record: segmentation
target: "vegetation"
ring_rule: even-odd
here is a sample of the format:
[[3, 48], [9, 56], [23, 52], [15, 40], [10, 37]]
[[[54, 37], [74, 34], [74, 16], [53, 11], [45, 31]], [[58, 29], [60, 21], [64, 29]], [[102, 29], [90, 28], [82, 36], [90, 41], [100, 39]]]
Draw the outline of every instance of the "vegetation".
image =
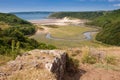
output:
[[95, 64], [97, 62], [97, 58], [95, 56], [91, 55], [89, 48], [88, 47], [84, 49], [87, 49], [85, 50], [84, 50], [81, 60], [82, 63]]
[[1, 55], [5, 55], [12, 56], [14, 59], [19, 53], [20, 55], [21, 50], [29, 50], [38, 48], [39, 49], [52, 49], [56, 48], [56, 47], [52, 45], [48, 45], [44, 43], [37, 42], [36, 40], [28, 38], [27, 36], [30, 35], [34, 34], [36, 31], [35, 26], [32, 24], [17, 17], [15, 15], [9, 14], [0, 13], [0, 22], [8, 25], [10, 27], [4, 28], [3, 27], [5, 26], [1, 25], [0, 26], [1, 26], [0, 33], [0, 53]]
[[96, 30], [95, 28], [86, 27], [80, 26], [82, 27], [78, 26], [69, 26], [71, 25], [65, 26], [58, 26], [56, 25], [57, 28], [50, 28], [52, 27], [46, 26], [48, 27], [44, 26], [41, 28], [47, 28], [49, 27], [49, 31], [52, 37], [57, 38], [66, 39], [64, 40], [58, 40], [48, 39], [46, 38], [46, 34], [44, 33], [37, 32], [37, 33], [31, 36], [31, 38], [32, 38], [40, 42], [41, 41], [45, 43], [52, 44], [56, 46], [57, 48], [61, 48], [63, 49], [67, 48], [82, 47], [87, 45], [88, 46], [92, 46], [97, 47], [102, 46], [106, 46], [108, 45], [104, 45], [100, 43], [99, 43], [94, 39], [95, 35], [93, 36], [94, 35], [90, 35], [94, 37], [93, 38], [92, 40], [83, 40], [84, 38], [83, 32], [84, 34], [84, 32]]
[[119, 10], [110, 11], [106, 11], [105, 13], [105, 11], [97, 12], [61, 12], [52, 14], [50, 17], [60, 18], [69, 17], [84, 19], [88, 19], [93, 21], [86, 24], [98, 26], [102, 28], [100, 32], [97, 34], [96, 39], [97, 40], [107, 44], [120, 46], [120, 14], [119, 16], [120, 12], [120, 8]]
[[105, 58], [106, 63], [109, 64], [115, 65], [117, 62], [116, 63], [117, 59], [115, 56], [113, 56], [107, 55]]
[[[114, 48], [104, 48], [102, 47], [103, 49], [102, 50], [106, 51], [106, 53], [103, 53], [101, 52], [101, 53], [99, 52], [99, 53], [95, 53], [96, 51], [92, 51], [92, 49], [88, 47], [84, 47], [82, 48], [82, 56], [81, 56], [81, 62], [85, 64], [85, 63], [88, 63], [88, 64], [95, 64], [95, 63], [100, 63], [100, 64], [103, 64], [103, 63], [107, 65], [108, 63], [109, 65], [116, 65], [116, 64], [119, 64], [119, 57], [115, 55], [115, 56], [113, 52], [110, 51], [114, 50]], [[101, 50], [99, 47], [98, 50]], [[107, 52], [106, 50], [108, 50]], [[116, 48], [117, 49], [117, 48]], [[97, 50], [97, 49], [96, 49]], [[110, 52], [111, 52], [111, 53]], [[118, 61], [118, 62], [117, 62]]]
[[95, 57], [88, 53], [87, 53], [83, 55], [82, 60], [81, 58], [82, 63], [87, 63], [92, 64], [96, 63], [97, 59]]
[[104, 14], [104, 12], [56, 12], [58, 13], [54, 13], [49, 16], [49, 17], [56, 18], [60, 18], [69, 17], [73, 18], [86, 19], [93, 19], [98, 17]]
[[119, 13], [120, 15], [120, 10], [114, 10], [116, 11], [112, 11], [106, 14], [105, 15], [98, 18], [94, 20], [91, 24], [94, 25], [102, 27], [102, 29], [98, 34], [96, 37], [97, 40], [107, 44], [115, 45], [120, 46], [120, 17]]
[[28, 27], [33, 25], [29, 22], [24, 20], [23, 20], [12, 14], [10, 14], [0, 13], [0, 22], [3, 22], [11, 26], [13, 26], [17, 27], [15, 26], [20, 27]]

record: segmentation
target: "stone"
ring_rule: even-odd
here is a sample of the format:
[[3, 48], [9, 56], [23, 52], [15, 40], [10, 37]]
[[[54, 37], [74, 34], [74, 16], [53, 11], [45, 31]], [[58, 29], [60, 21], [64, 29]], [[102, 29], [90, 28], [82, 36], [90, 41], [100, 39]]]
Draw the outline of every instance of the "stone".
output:
[[[36, 69], [34, 70], [39, 69], [39, 70], [42, 69], [42, 70], [45, 69], [49, 72], [55, 75], [56, 76], [56, 80], [62, 80], [63, 77], [66, 69], [66, 57], [67, 55], [65, 51], [61, 50], [41, 50], [35, 49], [37, 50], [33, 50], [25, 53], [20, 56], [16, 57], [17, 58], [13, 61], [8, 62], [7, 64], [1, 67], [0, 68], [0, 78], [4, 76], [4, 78], [9, 77], [6, 75], [4, 75], [9, 73], [9, 76], [14, 76], [13, 72], [14, 73], [18, 73], [26, 70]], [[6, 80], [8, 79], [4, 79], [2, 80]]]

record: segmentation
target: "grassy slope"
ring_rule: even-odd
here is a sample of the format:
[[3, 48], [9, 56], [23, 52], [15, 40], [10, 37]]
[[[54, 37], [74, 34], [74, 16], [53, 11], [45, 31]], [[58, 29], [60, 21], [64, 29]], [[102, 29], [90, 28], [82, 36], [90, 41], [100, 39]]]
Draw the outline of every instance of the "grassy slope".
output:
[[100, 33], [99, 32], [96, 38], [97, 40], [102, 42], [105, 43], [113, 45], [117, 45], [120, 46], [120, 10], [114, 10], [116, 11], [112, 11], [103, 16], [100, 17], [96, 19], [90, 24], [95, 25], [102, 27], [102, 29]]
[[0, 23], [2, 24], [3, 22], [4, 25], [8, 24], [6, 25], [13, 26], [18, 26], [16, 27], [23, 26], [21, 27], [26, 26], [31, 26], [32, 24], [24, 20], [19, 18], [16, 16], [12, 14], [10, 14], [0, 13]]

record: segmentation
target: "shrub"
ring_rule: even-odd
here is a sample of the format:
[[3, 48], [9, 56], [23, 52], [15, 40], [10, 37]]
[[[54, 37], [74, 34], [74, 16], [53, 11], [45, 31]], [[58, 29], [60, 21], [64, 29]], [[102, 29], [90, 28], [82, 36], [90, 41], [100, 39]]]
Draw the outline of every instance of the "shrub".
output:
[[105, 58], [105, 62], [108, 64], [110, 64], [115, 65], [116, 63], [116, 57], [114, 56], [107, 55]]
[[97, 61], [96, 57], [92, 55], [89, 53], [84, 53], [81, 59], [82, 64], [83, 63], [86, 63], [93, 64], [97, 62]]
[[54, 49], [56, 49], [56, 47], [52, 45], [48, 45], [47, 48], [51, 50]]

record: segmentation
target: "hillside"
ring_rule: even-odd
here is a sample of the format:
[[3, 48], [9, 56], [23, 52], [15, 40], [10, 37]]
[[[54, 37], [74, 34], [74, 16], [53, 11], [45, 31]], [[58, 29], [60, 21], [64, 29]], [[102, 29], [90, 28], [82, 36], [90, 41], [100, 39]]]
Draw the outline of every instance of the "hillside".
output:
[[16, 58], [15, 60], [7, 62], [8, 63], [0, 67], [0, 80], [119, 80], [120, 78], [120, 54], [119, 56], [120, 49], [119, 47], [103, 48], [95, 48], [87, 47], [84, 47], [80, 48], [75, 48], [64, 50], [41, 50], [37, 49], [27, 52], [24, 53]]
[[[0, 13], [0, 57], [7, 57], [5, 56], [9, 57], [14, 58], [19, 54], [24, 51], [34, 49], [54, 49], [55, 47], [56, 46], [46, 44], [41, 42], [37, 42], [36, 40], [28, 38], [28, 36], [34, 34], [36, 31], [35, 25], [34, 25], [31, 23], [27, 21], [23, 20], [12, 14], [10, 14]], [[0, 58], [0, 64], [3, 63], [4, 63], [4, 62], [3, 58]]]
[[19, 31], [26, 35], [33, 34], [35, 33], [35, 26], [29, 22], [19, 18], [16, 16], [12, 14], [7, 13], [9, 14], [5, 13], [7, 14], [4, 13], [0, 13], [0, 29], [4, 29], [12, 27], [19, 29]]
[[106, 12], [101, 12], [103, 11], [99, 12], [60, 12], [54, 13], [49, 16], [51, 18], [60, 18], [69, 17], [73, 18], [86, 19], [93, 19], [98, 17], [104, 14]]
[[112, 11], [102, 16], [97, 18], [94, 20], [92, 20], [94, 21], [90, 24], [102, 27], [102, 29], [98, 34], [96, 37], [97, 40], [102, 42], [105, 43], [109, 44], [114, 45], [120, 46], [120, 10], [114, 10], [116, 11]]
[[92, 22], [86, 24], [98, 26], [102, 28], [100, 32], [97, 34], [96, 39], [97, 40], [107, 44], [120, 46], [120, 10], [115, 10], [113, 11], [108, 11], [104, 12], [106, 11], [100, 12], [61, 12], [52, 14], [50, 17], [62, 18], [67, 16], [68, 17], [78, 18], [83, 19], [88, 19], [92, 21]]
[[32, 26], [32, 24], [24, 20], [23, 20], [12, 14], [6, 13], [7, 14], [3, 13], [0, 13], [0, 22], [1, 24], [4, 23], [10, 26], [15, 26], [19, 27], [23, 26], [21, 27], [28, 26]]

